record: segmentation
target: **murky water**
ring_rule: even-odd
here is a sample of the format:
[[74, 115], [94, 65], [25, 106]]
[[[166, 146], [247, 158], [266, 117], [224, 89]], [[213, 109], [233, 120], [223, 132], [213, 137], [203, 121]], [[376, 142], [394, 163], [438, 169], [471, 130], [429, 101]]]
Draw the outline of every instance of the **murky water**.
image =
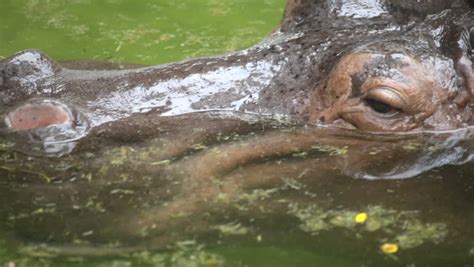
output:
[[[0, 266], [11, 260], [18, 266], [471, 266], [474, 261], [474, 208], [472, 151], [473, 129], [415, 134], [373, 135], [338, 129], [324, 128], [312, 129], [294, 125], [290, 122], [221, 113], [213, 114], [196, 113], [174, 117], [161, 118], [151, 127], [140, 132], [132, 131], [129, 124], [118, 124], [73, 143], [56, 144], [56, 149], [75, 149], [60, 158], [37, 156], [48, 150], [31, 135], [15, 134], [1, 135], [0, 151]], [[155, 22], [155, 13], [171, 15], [158, 20], [170, 22], [171, 27], [157, 28], [160, 33], [170, 30], [178, 48], [184, 42], [176, 36], [189, 38], [183, 25], [172, 24], [185, 15], [203, 23], [217, 16], [227, 23], [257, 34], [249, 39], [249, 44], [259, 39], [277, 23], [283, 1], [186, 1], [182, 4], [172, 5], [163, 2], [105, 1], [92, 8], [92, 1], [74, 1], [66, 5], [56, 1], [28, 1], [24, 4], [2, 0], [0, 6], [1, 18], [8, 19], [0, 33], [0, 40], [18, 40], [0, 52], [5, 55], [28, 46], [42, 48], [58, 59], [92, 58], [122, 60], [127, 62], [154, 63], [233, 49], [232, 38], [226, 38], [210, 24], [201, 40], [210, 40], [161, 57], [167, 46], [152, 51], [134, 46], [147, 41], [132, 38], [149, 38], [151, 27], [142, 26], [145, 33], [133, 29], [129, 40], [123, 35], [127, 30], [117, 30], [107, 45], [98, 37], [110, 34], [115, 26], [128, 27], [131, 20], [144, 25]], [[97, 45], [85, 41], [83, 52], [71, 52], [69, 37], [54, 43], [73, 31], [83, 28], [85, 38], [97, 30]], [[30, 43], [20, 37], [30, 36], [40, 42]], [[101, 29], [95, 30], [83, 23], [88, 20]], [[20, 14], [38, 14], [24, 19]], [[16, 34], [11, 27], [20, 27]], [[245, 30], [238, 40], [244, 40]]]
[[443, 266], [454, 264], [461, 267], [473, 260], [473, 251], [472, 164], [461, 164], [471, 158], [472, 128], [453, 132], [400, 135], [369, 135], [338, 129], [307, 129], [276, 121], [256, 120], [245, 121], [225, 114], [213, 115], [195, 114], [160, 122], [160, 133], [125, 134], [121, 127], [81, 140], [72, 154], [59, 158], [37, 158], [3, 147], [0, 170], [2, 176], [0, 209], [3, 249], [1, 255], [30, 266], [89, 265], [106, 266], [112, 262], [118, 266], [272, 266], [413, 266]]

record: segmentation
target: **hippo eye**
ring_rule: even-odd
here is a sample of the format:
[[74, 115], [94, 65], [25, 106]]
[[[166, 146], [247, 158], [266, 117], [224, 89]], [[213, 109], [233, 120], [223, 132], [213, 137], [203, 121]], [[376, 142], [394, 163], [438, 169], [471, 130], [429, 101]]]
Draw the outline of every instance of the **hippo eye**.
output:
[[369, 99], [364, 99], [365, 104], [370, 107], [375, 111], [382, 114], [387, 114], [392, 113], [399, 110], [394, 108], [388, 104], [385, 103], [374, 99]]
[[388, 88], [375, 88], [370, 90], [369, 90], [363, 100], [364, 104], [369, 107], [375, 112], [384, 116], [390, 116], [395, 115], [401, 113], [405, 109], [407, 105], [406, 103], [399, 93], [397, 93], [394, 89]]

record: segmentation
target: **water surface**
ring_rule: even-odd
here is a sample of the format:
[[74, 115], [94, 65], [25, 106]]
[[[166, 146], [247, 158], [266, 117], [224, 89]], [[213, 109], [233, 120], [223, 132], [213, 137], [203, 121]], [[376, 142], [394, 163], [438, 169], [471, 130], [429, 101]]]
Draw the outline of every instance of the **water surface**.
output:
[[[0, 266], [11, 259], [18, 266], [471, 266], [474, 261], [474, 209], [472, 149], [473, 129], [412, 134], [374, 135], [329, 128], [312, 129], [272, 118], [266, 119], [222, 114], [193, 114], [157, 119], [155, 126], [140, 133], [130, 130], [130, 125], [120, 124], [75, 143], [73, 152], [59, 157], [45, 157], [42, 144], [18, 135], [0, 136]], [[0, 55], [5, 56], [25, 48], [40, 48], [57, 60], [92, 59], [148, 64], [154, 64], [234, 50], [255, 44], [276, 26], [281, 16], [284, 1], [194, 0], [171, 3], [167, 1], [22, 1], [1, 0], [0, 5]], [[144, 115], [136, 115], [135, 120], [142, 120]]]
[[159, 0], [148, 1], [112, 0], [97, 1], [83, 0], [66, 1], [56, 0], [28, 0], [24, 1], [2, 0], [0, 4], [0, 56], [6, 56], [25, 49], [34, 48], [42, 50], [56, 60], [90, 59], [120, 61], [128, 63], [157, 64], [206, 55], [211, 55], [248, 47], [258, 42], [276, 26], [281, 18], [285, 0], [187, 0], [178, 2]]

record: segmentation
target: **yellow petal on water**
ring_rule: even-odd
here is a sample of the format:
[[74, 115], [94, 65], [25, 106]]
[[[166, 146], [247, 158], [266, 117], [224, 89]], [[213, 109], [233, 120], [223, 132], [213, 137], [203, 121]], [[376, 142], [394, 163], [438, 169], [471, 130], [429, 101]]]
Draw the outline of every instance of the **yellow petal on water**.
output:
[[382, 253], [383, 251], [386, 254], [393, 254], [397, 252], [399, 248], [397, 244], [391, 243], [386, 243], [381, 246]]
[[354, 221], [357, 223], [361, 224], [365, 223], [368, 217], [368, 214], [364, 212], [360, 213], [359, 213], [354, 217]]

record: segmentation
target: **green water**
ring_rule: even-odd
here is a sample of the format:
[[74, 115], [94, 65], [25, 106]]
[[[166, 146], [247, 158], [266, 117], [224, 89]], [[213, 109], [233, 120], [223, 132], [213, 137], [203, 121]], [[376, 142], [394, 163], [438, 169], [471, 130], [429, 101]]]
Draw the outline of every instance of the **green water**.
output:
[[211, 55], [247, 47], [257, 43], [269, 33], [280, 22], [285, 0], [197, 0], [170, 1], [160, 0], [30, 0], [0, 0], [0, 56], [7, 56], [24, 49], [33, 48], [42, 50], [57, 60], [96, 59], [131, 63], [156, 64], [207, 55]]
[[[473, 180], [474, 164], [437, 168], [407, 181], [369, 181], [352, 179], [333, 169], [324, 171], [318, 167], [363, 165], [357, 157], [369, 155], [367, 166], [377, 168], [393, 161], [401, 166], [420, 156], [415, 153], [424, 147], [411, 143], [402, 143], [396, 147], [406, 152], [400, 164], [391, 158], [391, 142], [357, 145], [342, 142], [337, 148], [323, 143], [289, 155], [279, 155], [236, 168], [225, 182], [247, 178], [256, 181], [276, 174], [280, 178], [275, 181], [244, 188], [235, 196], [218, 195], [200, 202], [207, 210], [194, 210], [188, 218], [177, 214], [168, 232], [155, 234], [173, 238], [164, 250], [158, 239], [146, 238], [134, 224], [137, 217], [153, 217], [157, 207], [165, 207], [169, 192], [185, 190], [174, 186], [180, 171], [200, 157], [213, 159], [214, 153], [231, 145], [245, 147], [245, 141], [253, 137], [255, 133], [237, 132], [228, 136], [217, 135], [215, 143], [194, 144], [184, 157], [168, 158], [165, 149], [173, 146], [177, 135], [170, 133], [154, 140], [137, 142], [112, 139], [95, 148], [84, 147], [77, 153], [59, 159], [33, 158], [8, 149], [8, 141], [0, 144], [0, 267], [11, 259], [18, 266], [217, 266], [254, 267], [319, 266], [325, 267], [354, 266], [463, 266], [474, 258], [473, 233], [471, 223], [474, 216]], [[220, 53], [247, 47], [261, 40], [279, 23], [285, 0], [185, 0], [181, 1], [121, 0], [0, 0], [0, 56], [4, 57], [23, 49], [38, 48], [58, 60], [95, 59], [130, 63], [155, 64]], [[392, 255], [381, 251], [381, 245], [394, 242], [400, 244], [400, 251]], [[199, 127], [187, 125], [190, 135], [205, 131], [205, 123], [196, 122]], [[354, 219], [360, 212], [366, 212], [369, 218], [365, 224], [357, 224]], [[177, 178], [171, 179], [161, 166], [174, 165]], [[257, 131], [270, 128], [261, 126], [247, 131]], [[436, 150], [436, 146], [428, 146], [423, 152]], [[121, 253], [121, 248], [135, 249]]]

